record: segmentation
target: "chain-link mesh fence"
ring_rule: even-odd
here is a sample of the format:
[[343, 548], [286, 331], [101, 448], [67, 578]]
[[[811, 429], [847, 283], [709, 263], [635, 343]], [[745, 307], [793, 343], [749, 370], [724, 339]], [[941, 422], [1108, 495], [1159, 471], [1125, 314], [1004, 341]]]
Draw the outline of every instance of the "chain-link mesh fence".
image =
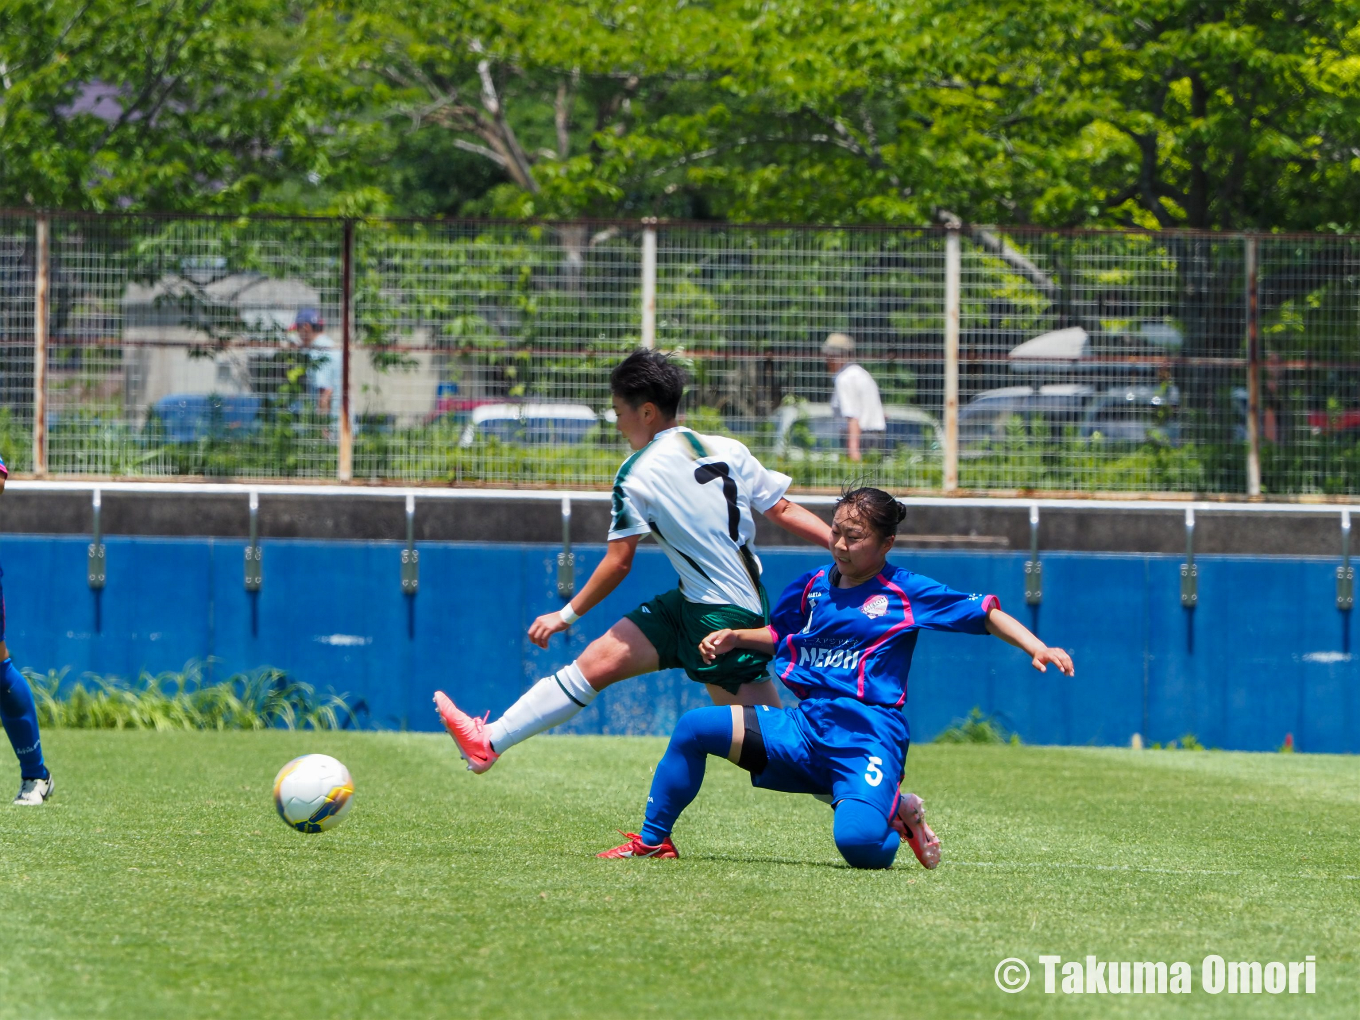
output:
[[11, 471], [31, 470], [32, 454], [34, 333], [36, 241], [34, 220], [25, 217], [0, 214], [0, 454]]
[[966, 489], [1118, 490], [1244, 492], [1246, 309], [1243, 239], [1184, 234], [1008, 232], [971, 230], [963, 238], [960, 379], [960, 486]]
[[1258, 288], [1261, 311], [1260, 425], [1263, 484], [1267, 492], [1348, 494], [1360, 491], [1360, 238], [1348, 237], [1313, 238], [1261, 239]]
[[241, 221], [128, 217], [53, 217], [51, 228], [46, 422], [49, 471], [100, 475], [335, 476], [340, 349], [333, 332], [340, 304], [341, 224], [299, 220]]
[[573, 224], [538, 225], [391, 222], [365, 224], [355, 241], [356, 356], [352, 359], [351, 390], [355, 429], [354, 477], [484, 483], [595, 485], [608, 483], [626, 449], [607, 419], [609, 368], [639, 343], [639, 246], [637, 226]]
[[[744, 227], [727, 225], [369, 221], [50, 215], [50, 257], [40, 264], [34, 215], [0, 214], [0, 451], [15, 470], [33, 470], [35, 293], [47, 281], [46, 471], [61, 474], [332, 478], [352, 467], [341, 455], [346, 375], [354, 478], [466, 484], [605, 486], [626, 450], [610, 422], [608, 369], [646, 337], [684, 357], [692, 378], [687, 423], [738, 437], [804, 487], [871, 479], [898, 489], [939, 490], [945, 479], [947, 236], [945, 229]], [[1360, 238], [960, 228], [957, 482], [962, 490], [1244, 492], [1248, 489], [1250, 279], [1256, 279], [1259, 461], [1266, 493], [1360, 493]], [[833, 376], [848, 360], [865, 368], [880, 392], [884, 425], [861, 436], [862, 460], [848, 459], [849, 422], [832, 411]], [[854, 353], [829, 362], [821, 346], [832, 332], [852, 338]], [[349, 372], [342, 371], [346, 295], [351, 305]]]
[[[944, 306], [943, 233], [917, 230], [706, 227], [665, 227], [658, 230], [657, 285], [657, 344], [692, 356], [691, 420], [696, 428], [735, 435], [802, 485], [838, 487], [849, 478], [881, 480], [897, 487], [932, 488], [941, 483], [942, 345]], [[833, 368], [821, 354], [823, 342], [833, 333], [843, 333], [855, 342], [854, 359], [875, 379], [884, 413], [882, 434], [864, 436], [862, 462], [847, 465], [845, 423], [832, 414]]]

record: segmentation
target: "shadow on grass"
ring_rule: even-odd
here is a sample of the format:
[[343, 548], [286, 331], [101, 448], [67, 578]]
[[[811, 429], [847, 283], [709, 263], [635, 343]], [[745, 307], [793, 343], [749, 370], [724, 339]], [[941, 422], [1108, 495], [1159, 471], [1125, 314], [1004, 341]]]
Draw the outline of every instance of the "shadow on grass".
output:
[[812, 868], [822, 868], [853, 871], [864, 870], [852, 868], [843, 861], [821, 861], [763, 856], [737, 855], [706, 853], [689, 853], [684, 855], [684, 859], [725, 863], [752, 864], [768, 864]]

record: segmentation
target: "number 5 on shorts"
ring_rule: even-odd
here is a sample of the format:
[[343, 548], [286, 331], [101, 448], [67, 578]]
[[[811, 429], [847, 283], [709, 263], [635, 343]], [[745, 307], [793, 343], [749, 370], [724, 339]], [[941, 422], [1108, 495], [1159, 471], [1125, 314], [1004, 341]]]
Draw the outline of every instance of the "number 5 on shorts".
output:
[[883, 777], [883, 773], [881, 769], [882, 761], [880, 757], [874, 756], [868, 758], [868, 767], [864, 775], [865, 780], [871, 787], [877, 787], [881, 782]]

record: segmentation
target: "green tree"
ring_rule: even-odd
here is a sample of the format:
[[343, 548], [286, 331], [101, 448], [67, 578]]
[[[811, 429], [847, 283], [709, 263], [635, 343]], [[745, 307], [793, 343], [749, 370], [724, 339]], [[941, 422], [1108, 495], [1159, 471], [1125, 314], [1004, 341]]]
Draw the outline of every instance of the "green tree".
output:
[[249, 210], [268, 181], [308, 173], [315, 114], [296, 74], [300, 11], [266, 0], [154, 0], [126, 4], [100, 0], [5, 0], [0, 26], [0, 203], [82, 209], [132, 208], [237, 211]]
[[1183, 226], [1206, 228], [1347, 229], [1355, 225], [1360, 137], [1359, 0], [922, 0], [791, 0], [787, 2], [559, 0], [544, 4], [482, 0], [149, 0], [120, 6], [107, 0], [4, 0], [0, 12], [0, 200], [12, 205], [429, 214], [495, 213], [521, 217], [628, 216], [774, 221]]
[[[1073, 55], [1066, 88], [1089, 95], [1091, 116], [1065, 152], [1075, 171], [1040, 203], [1049, 215], [1061, 220], [1101, 218], [1147, 226], [1240, 229], [1354, 229], [1357, 196], [1356, 147], [1360, 142], [1359, 5], [1351, 0], [1295, 0], [1287, 5], [1253, 0], [1124, 0], [1092, 7], [1092, 39]], [[1104, 158], [1104, 169], [1083, 176]]]

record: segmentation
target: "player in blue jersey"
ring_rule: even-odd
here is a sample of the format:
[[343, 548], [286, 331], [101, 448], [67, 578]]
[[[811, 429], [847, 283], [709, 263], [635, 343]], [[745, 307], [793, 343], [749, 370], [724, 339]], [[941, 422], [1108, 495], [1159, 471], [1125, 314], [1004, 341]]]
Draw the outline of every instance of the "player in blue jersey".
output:
[[[0, 719], [21, 766], [21, 788], [12, 803], [23, 806], [42, 805], [54, 789], [52, 777], [44, 763], [40, 740], [36, 707], [30, 685], [13, 663], [5, 639], [5, 612], [2, 583], [0, 586]], [[0, 493], [8, 477], [8, 469], [0, 458]], [[0, 569], [0, 582], [4, 573]]]
[[628, 842], [598, 855], [602, 857], [677, 857], [670, 831], [679, 815], [699, 792], [708, 755], [724, 757], [751, 773], [754, 787], [830, 796], [835, 812], [833, 829], [836, 845], [851, 867], [889, 868], [904, 838], [927, 869], [939, 863], [939, 842], [925, 823], [922, 799], [899, 789], [910, 737], [902, 710], [913, 652], [921, 629], [995, 635], [1023, 650], [1042, 673], [1050, 663], [1071, 677], [1073, 664], [1065, 650], [1050, 648], [1001, 608], [995, 595], [967, 595], [885, 561], [906, 509], [885, 491], [861, 487], [842, 496], [831, 527], [833, 563], [803, 575], [783, 592], [768, 628], [713, 631], [699, 645], [705, 659], [741, 647], [773, 655], [772, 670], [803, 701], [794, 709], [736, 705], [692, 710], [681, 717], [653, 780], [641, 833], [626, 833]]

